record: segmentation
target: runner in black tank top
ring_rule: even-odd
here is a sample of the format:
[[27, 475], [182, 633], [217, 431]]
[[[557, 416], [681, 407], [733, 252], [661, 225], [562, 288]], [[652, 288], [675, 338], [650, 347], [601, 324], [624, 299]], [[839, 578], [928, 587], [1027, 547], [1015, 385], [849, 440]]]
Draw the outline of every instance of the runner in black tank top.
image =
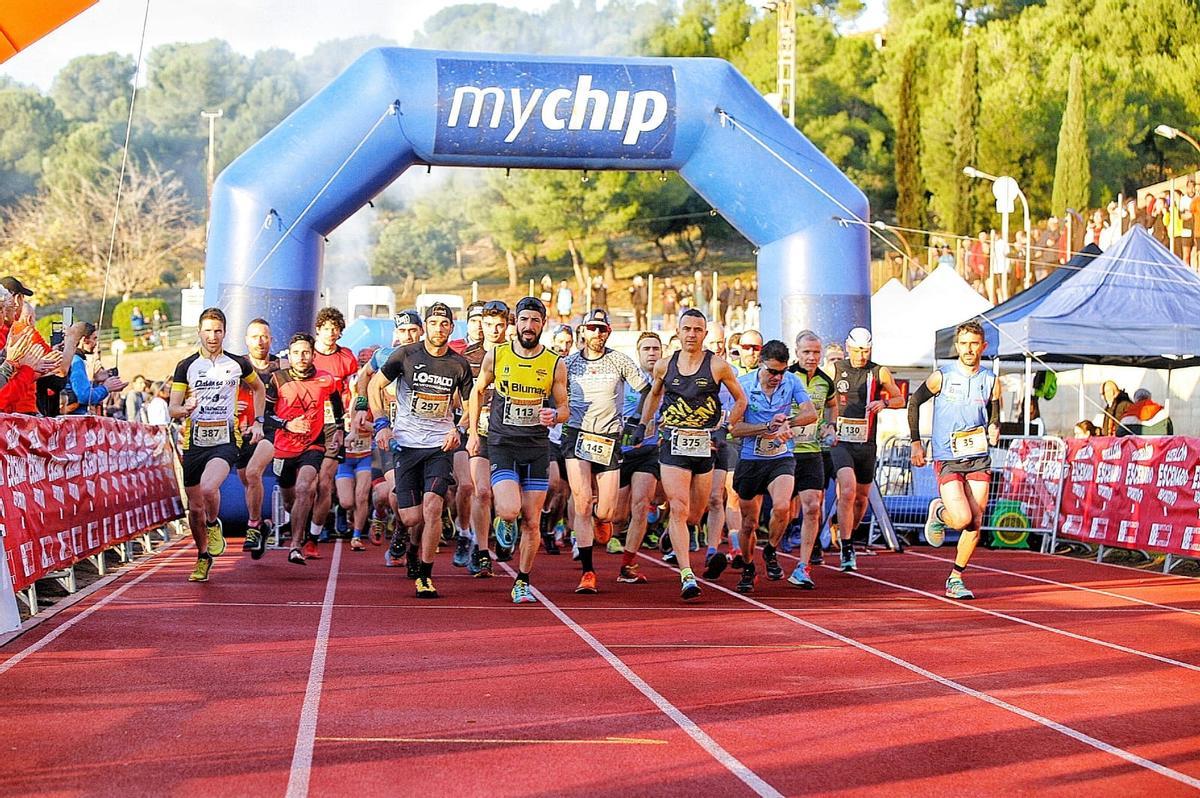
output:
[[870, 361], [872, 339], [869, 330], [860, 327], [852, 329], [846, 342], [848, 357], [833, 364], [837, 440], [831, 450], [831, 457], [836, 471], [841, 558], [841, 571], [856, 571], [856, 557], [849, 539], [865, 513], [876, 464], [876, 417], [880, 409], [904, 407], [904, 399], [889, 370]]
[[670, 504], [669, 529], [671, 544], [681, 572], [681, 595], [686, 600], [697, 598], [701, 592], [689, 561], [689, 524], [697, 524], [706, 508], [711, 487], [714, 457], [711, 431], [720, 423], [722, 411], [719, 392], [724, 385], [735, 401], [729, 411], [729, 424], [737, 423], [745, 411], [746, 397], [730, 364], [723, 359], [702, 349], [708, 322], [698, 310], [688, 309], [681, 314], [678, 327], [682, 350], [671, 357], [656, 363], [651, 391], [644, 403], [637, 441], [662, 407], [659, 459], [662, 486]]

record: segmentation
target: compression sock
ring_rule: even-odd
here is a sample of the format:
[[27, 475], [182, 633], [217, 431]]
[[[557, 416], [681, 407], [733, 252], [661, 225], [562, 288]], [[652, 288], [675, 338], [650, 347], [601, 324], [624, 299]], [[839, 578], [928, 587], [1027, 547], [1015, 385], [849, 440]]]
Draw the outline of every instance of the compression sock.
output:
[[580, 556], [579, 559], [583, 572], [594, 571], [592, 554], [593, 552], [593, 545], [578, 547]]

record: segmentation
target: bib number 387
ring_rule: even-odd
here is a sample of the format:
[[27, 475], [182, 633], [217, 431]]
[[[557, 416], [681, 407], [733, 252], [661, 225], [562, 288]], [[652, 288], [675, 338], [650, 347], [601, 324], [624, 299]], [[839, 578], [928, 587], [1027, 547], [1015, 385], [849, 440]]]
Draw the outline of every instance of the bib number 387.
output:
[[197, 447], [210, 447], [230, 443], [230, 428], [228, 422], [220, 421], [218, 422], [197, 422], [193, 430], [192, 441]]

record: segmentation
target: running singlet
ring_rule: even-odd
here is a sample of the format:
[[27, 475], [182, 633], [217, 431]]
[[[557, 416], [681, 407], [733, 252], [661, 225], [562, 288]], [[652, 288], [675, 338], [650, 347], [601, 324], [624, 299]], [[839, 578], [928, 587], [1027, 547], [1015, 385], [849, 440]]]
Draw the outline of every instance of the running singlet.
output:
[[789, 372], [794, 373], [805, 388], [818, 414], [817, 420], [810, 424], [794, 429], [794, 452], [798, 454], [807, 453], [819, 453], [826, 447], [820, 436], [820, 429], [825, 420], [824, 407], [834, 392], [834, 385], [832, 379], [818, 368], [811, 378], [796, 363], [789, 367]]
[[183, 391], [185, 401], [193, 395], [197, 400], [196, 408], [183, 421], [181, 443], [182, 450], [230, 444], [241, 446], [241, 430], [236, 422], [238, 387], [243, 380], [252, 386], [258, 378], [248, 359], [223, 352], [212, 359], [207, 358], [200, 350], [178, 363], [172, 381], [172, 391]]
[[876, 425], [866, 417], [866, 405], [878, 398], [880, 393], [879, 378], [880, 366], [870, 361], [862, 368], [853, 367], [847, 358], [833, 362], [835, 384], [837, 417], [835, 421], [839, 443], [875, 444]]
[[693, 375], [681, 375], [678, 366], [680, 352], [673, 354], [669, 360], [663, 383], [664, 394], [661, 412], [662, 426], [666, 429], [715, 429], [722, 420], [722, 406], [719, 396], [721, 385], [712, 375], [711, 365], [712, 353], [705, 350], [700, 366]]
[[[254, 424], [256, 418], [253, 403], [253, 391], [243, 385], [239, 387], [237, 405], [239, 427], [247, 428]], [[259, 380], [265, 385], [269, 385], [271, 378], [280, 368], [278, 359], [273, 356], [269, 359], [267, 368], [261, 369], [254, 365], [247, 355], [245, 360], [250, 361]]]
[[[313, 356], [313, 365], [317, 370], [326, 372], [334, 378], [337, 383], [337, 389], [340, 394], [343, 408], [350, 407], [351, 394], [350, 389], [351, 380], [357, 373], [359, 368], [357, 358], [349, 348], [341, 346], [337, 346], [332, 354], [324, 354], [314, 349]], [[331, 404], [326, 401], [325, 410], [325, 424], [335, 423]]]
[[967, 373], [958, 361], [938, 368], [943, 378], [940, 392], [935, 396], [932, 433], [933, 459], [937, 461], [954, 461], [987, 455], [989, 450], [987, 440], [988, 406], [994, 391], [995, 375], [989, 368], [981, 367], [973, 374]]
[[[742, 421], [752, 424], [769, 423], [777, 414], [792, 415], [793, 406], [809, 402], [809, 397], [800, 380], [795, 374], [785, 373], [774, 393], [768, 396], [761, 386], [758, 370], [747, 373], [738, 380], [746, 394], [748, 403]], [[790, 442], [775, 440], [765, 435], [740, 438], [740, 457], [744, 460], [760, 460], [786, 457], [792, 454]]]
[[532, 357], [523, 357], [514, 351], [510, 342], [497, 346], [493, 351], [495, 393], [491, 404], [489, 420], [489, 446], [508, 444], [541, 444], [547, 440], [548, 429], [540, 423], [540, 409], [551, 405], [554, 374], [560, 356], [544, 346], [540, 353]]
[[565, 358], [567, 375], [570, 415], [566, 425], [574, 429], [610, 436], [620, 434], [623, 425], [622, 410], [624, 386], [629, 386], [640, 392], [648, 385], [639, 367], [625, 354], [606, 348], [599, 358], [589, 360], [581, 349]]
[[[637, 424], [640, 420], [639, 408], [642, 403], [642, 392], [633, 389], [627, 382], [625, 389], [624, 405], [622, 415], [626, 424]], [[656, 446], [659, 439], [657, 428], [653, 435], [646, 436], [640, 446]], [[632, 451], [634, 447], [623, 445], [621, 451], [626, 452]], [[653, 376], [643, 372], [643, 377], [649, 382]]]
[[448, 350], [442, 357], [430, 354], [423, 341], [397, 347], [380, 370], [384, 377], [395, 386], [396, 402], [392, 420], [393, 445], [406, 448], [442, 448], [449, 432], [454, 429], [453, 400], [456, 391], [464, 402], [474, 385], [470, 365], [462, 355]]
[[[325, 429], [325, 407], [328, 402], [333, 405], [335, 422], [341, 419], [343, 411], [337, 380], [326, 372], [317, 369], [309, 376], [303, 377], [288, 369], [281, 369], [275, 372], [267, 386], [265, 414], [278, 429], [273, 438], [276, 458], [293, 458], [306, 451], [313, 450], [322, 451], [326, 448]], [[309, 431], [305, 433], [290, 432], [286, 427], [287, 422], [300, 417], [309, 420]]]

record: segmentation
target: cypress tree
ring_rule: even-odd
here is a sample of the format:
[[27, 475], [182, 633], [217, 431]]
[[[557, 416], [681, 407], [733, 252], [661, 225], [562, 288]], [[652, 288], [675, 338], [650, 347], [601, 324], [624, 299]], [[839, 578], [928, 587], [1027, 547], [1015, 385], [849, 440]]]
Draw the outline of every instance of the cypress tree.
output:
[[1052, 197], [1052, 212], [1061, 216], [1068, 208], [1073, 208], [1082, 213], [1086, 211], [1090, 197], [1090, 161], [1088, 151], [1086, 113], [1081, 56], [1077, 52], [1071, 57], [1066, 109], [1063, 116], [1059, 136]]
[[902, 57], [898, 101], [895, 153], [895, 175], [897, 194], [897, 221], [901, 226], [922, 229], [924, 220], [925, 194], [920, 167], [919, 118], [915, 85], [917, 65], [917, 52], [915, 44], [908, 48]]
[[976, 165], [978, 154], [977, 132], [980, 109], [980, 100], [978, 83], [977, 46], [973, 38], [968, 38], [963, 45], [960, 66], [960, 78], [957, 101], [959, 112], [956, 123], [954, 146], [954, 171], [955, 201], [949, 227], [954, 233], [970, 235], [975, 214], [977, 191], [972, 179], [963, 174], [964, 167]]

